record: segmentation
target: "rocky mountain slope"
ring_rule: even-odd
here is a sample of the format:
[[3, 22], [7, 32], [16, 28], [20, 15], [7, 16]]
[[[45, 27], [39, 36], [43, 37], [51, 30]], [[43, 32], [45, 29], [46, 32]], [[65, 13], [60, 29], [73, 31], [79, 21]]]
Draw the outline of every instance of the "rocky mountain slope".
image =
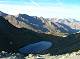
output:
[[9, 15], [0, 11], [0, 16], [2, 16], [7, 20], [13, 25], [19, 28], [26, 28], [33, 31], [40, 33], [52, 34], [55, 35], [60, 36], [61, 34], [61, 36], [69, 34], [75, 33], [79, 31], [80, 31], [80, 22], [75, 20], [76, 19], [73, 19], [69, 18], [67, 19], [63, 18], [65, 19], [53, 18], [46, 18], [34, 16], [30, 16], [26, 14], [20, 14], [16, 16], [12, 15]]
[[18, 49], [26, 45], [30, 45], [29, 44], [38, 42], [43, 41], [48, 41], [52, 43], [52, 46], [47, 50], [43, 52], [40, 53], [44, 54], [42, 53], [58, 54], [70, 53], [74, 51], [78, 51], [80, 48], [80, 33], [70, 35], [66, 37], [60, 37], [48, 34], [40, 33], [35, 32], [31, 30], [23, 28], [18, 28], [13, 25], [10, 23], [9, 24], [9, 20], [8, 22], [4, 17], [0, 16], [0, 51], [3, 51], [4, 50], [8, 52], [19, 52]]
[[28, 23], [32, 25], [33, 26], [35, 27], [33, 28], [38, 28], [36, 29], [43, 31], [41, 32], [46, 32], [55, 33], [53, 32], [58, 33], [56, 32], [60, 33], [58, 32], [69, 33], [75, 33], [79, 31], [80, 29], [80, 22], [75, 20], [76, 19], [70, 19], [72, 18], [67, 19], [63, 18], [65, 19], [57, 19], [51, 18], [53, 19], [40, 17], [25, 15], [27, 14], [19, 14], [18, 17], [20, 19], [22, 19], [20, 20]]
[[[52, 43], [52, 45], [49, 49], [42, 53], [60, 54], [69, 53], [70, 53], [74, 51], [76, 51], [80, 50], [80, 33], [76, 33], [75, 35], [75, 33], [67, 36], [68, 37], [63, 37], [55, 36], [50, 34], [46, 34], [43, 32], [46, 32], [42, 30], [44, 29], [44, 30], [46, 29], [52, 33], [52, 32], [55, 33], [55, 32], [58, 33], [55, 31], [56, 29], [60, 30], [57, 28], [58, 24], [57, 26], [53, 23], [54, 22], [49, 20], [49, 19], [42, 18], [44, 17], [38, 18], [40, 17], [28, 16], [27, 14], [27, 19], [28, 17], [27, 21], [25, 18], [26, 18], [26, 14], [25, 17], [23, 15], [21, 15], [17, 17], [16, 17], [12, 15], [7, 15], [5, 16], [0, 16], [0, 51], [4, 51], [3, 50], [10, 52], [19, 52], [18, 49], [26, 45], [30, 45], [29, 44], [38, 42], [43, 41], [48, 41]], [[41, 31], [37, 31], [40, 29], [36, 27], [38, 26], [39, 27], [40, 25], [42, 26], [40, 28], [43, 28], [39, 30]], [[61, 25], [64, 24], [59, 22], [56, 24], [60, 23]], [[39, 26], [38, 24], [37, 22], [39, 22]], [[53, 24], [56, 26], [51, 25]], [[35, 24], [35, 26], [32, 25]], [[64, 28], [66, 26], [65, 24]]]

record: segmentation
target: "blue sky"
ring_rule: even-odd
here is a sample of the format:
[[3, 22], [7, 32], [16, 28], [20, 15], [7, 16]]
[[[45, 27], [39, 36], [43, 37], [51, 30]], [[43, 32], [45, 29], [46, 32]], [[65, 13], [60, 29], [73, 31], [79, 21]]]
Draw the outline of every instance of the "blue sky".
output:
[[3, 4], [11, 4], [22, 5], [26, 5], [24, 4], [29, 5], [33, 4], [32, 5], [34, 4], [32, 2], [38, 3], [39, 5], [44, 6], [51, 6], [57, 4], [72, 5], [79, 6], [80, 4], [80, 0], [0, 0], [0, 3]]
[[[25, 5], [26, 4], [26, 5], [31, 5], [32, 4], [33, 5], [33, 3], [32, 2], [38, 3], [39, 5], [42, 5], [42, 6], [51, 6], [51, 5], [55, 5], [55, 4], [64, 4], [64, 5], [75, 5], [75, 6], [79, 6], [80, 5], [80, 0], [0, 0], [0, 2], [1, 4], [16, 4], [16, 5]], [[24, 3], [25, 3], [25, 4]]]
[[80, 16], [80, 10], [79, 12], [80, 8], [79, 5], [80, 7], [80, 0], [0, 0], [0, 10], [4, 12], [6, 12], [10, 14], [14, 14], [15, 15], [19, 13], [25, 13], [29, 15], [30, 15], [34, 16], [32, 15], [36, 16], [51, 17], [71, 17], [78, 18], [79, 20]]

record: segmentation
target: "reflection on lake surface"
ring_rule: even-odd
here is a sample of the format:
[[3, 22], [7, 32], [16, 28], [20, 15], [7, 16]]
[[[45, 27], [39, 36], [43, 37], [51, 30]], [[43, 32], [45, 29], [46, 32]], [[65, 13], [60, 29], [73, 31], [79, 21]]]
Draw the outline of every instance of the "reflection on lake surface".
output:
[[19, 49], [20, 52], [23, 53], [39, 53], [43, 51], [44, 51], [52, 46], [52, 43], [47, 41], [42, 41], [40, 42], [36, 42], [38, 43], [31, 44]]

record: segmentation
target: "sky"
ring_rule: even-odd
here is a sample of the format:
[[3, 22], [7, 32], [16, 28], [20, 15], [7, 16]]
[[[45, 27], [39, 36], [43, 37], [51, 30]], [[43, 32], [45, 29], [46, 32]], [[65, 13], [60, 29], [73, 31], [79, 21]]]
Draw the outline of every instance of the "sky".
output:
[[25, 14], [27, 14], [33, 16], [38, 16], [38, 17], [42, 16], [46, 18], [50, 18], [57, 17], [63, 18], [67, 17], [71, 18], [75, 18], [79, 20], [80, 20], [80, 0], [0, 0], [0, 11], [2, 11], [9, 14], [16, 15], [20, 13]]

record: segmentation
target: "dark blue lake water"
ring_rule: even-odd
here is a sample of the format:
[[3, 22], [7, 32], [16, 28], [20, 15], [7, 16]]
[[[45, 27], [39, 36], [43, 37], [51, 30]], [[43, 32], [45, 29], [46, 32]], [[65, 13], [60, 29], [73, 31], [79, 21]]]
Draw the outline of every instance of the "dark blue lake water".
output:
[[19, 49], [20, 52], [23, 53], [39, 53], [45, 50], [46, 50], [52, 46], [52, 43], [47, 41], [42, 41], [40, 42], [39, 42], [25, 46], [24, 47]]

